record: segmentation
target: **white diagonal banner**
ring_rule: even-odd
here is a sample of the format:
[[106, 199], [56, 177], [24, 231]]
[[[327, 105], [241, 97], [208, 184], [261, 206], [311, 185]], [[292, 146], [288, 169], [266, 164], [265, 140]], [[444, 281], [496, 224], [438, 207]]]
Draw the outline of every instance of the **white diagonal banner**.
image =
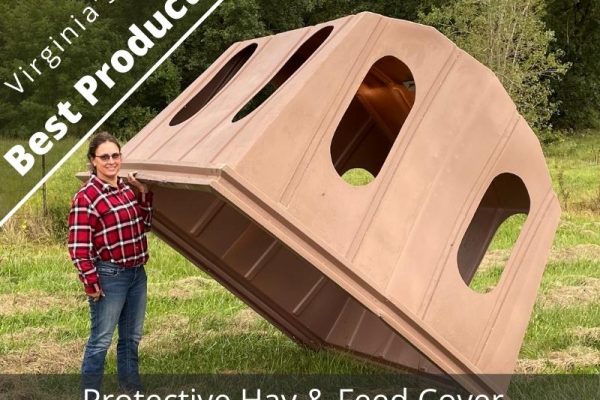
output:
[[224, 0], [218, 0], [174, 43], [174, 44], [120, 99], [104, 116], [97, 121], [94, 125], [62, 158], [56, 164], [7, 214], [0, 222], [0, 227], [14, 215], [18, 209], [22, 207], [31, 197], [80, 147], [84, 143], [88, 140], [91, 135], [135, 92], [178, 47], [207, 19]]

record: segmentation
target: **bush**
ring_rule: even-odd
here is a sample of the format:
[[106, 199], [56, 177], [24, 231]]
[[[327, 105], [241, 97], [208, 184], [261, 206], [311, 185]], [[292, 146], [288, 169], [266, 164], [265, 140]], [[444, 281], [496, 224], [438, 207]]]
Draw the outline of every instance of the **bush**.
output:
[[516, 0], [459, 0], [441, 8], [435, 7], [427, 14], [420, 13], [419, 18], [421, 22], [435, 27], [456, 43], [461, 48], [469, 53], [489, 68], [494, 71], [516, 104], [519, 111], [538, 134], [543, 135], [551, 128], [550, 119], [557, 110], [557, 104], [550, 101], [552, 80], [560, 79], [567, 71], [569, 64], [561, 61], [562, 52], [558, 50], [552, 51], [550, 46], [555, 39], [552, 31], [547, 30], [542, 18], [545, 12], [543, 0], [531, 0], [524, 2]]

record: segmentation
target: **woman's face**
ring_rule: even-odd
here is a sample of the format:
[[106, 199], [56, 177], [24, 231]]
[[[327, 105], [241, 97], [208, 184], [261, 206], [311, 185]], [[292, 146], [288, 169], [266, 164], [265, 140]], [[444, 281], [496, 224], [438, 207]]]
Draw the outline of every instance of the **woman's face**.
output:
[[92, 160], [92, 164], [96, 167], [97, 175], [100, 179], [111, 182], [115, 180], [120, 170], [121, 164], [120, 152], [119, 148], [116, 144], [107, 141], [99, 145], [96, 150], [94, 159]]

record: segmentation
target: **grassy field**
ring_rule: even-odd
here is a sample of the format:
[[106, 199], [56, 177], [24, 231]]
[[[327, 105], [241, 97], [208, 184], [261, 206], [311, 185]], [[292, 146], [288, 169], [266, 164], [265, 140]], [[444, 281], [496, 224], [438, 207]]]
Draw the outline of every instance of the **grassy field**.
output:
[[[376, 373], [384, 370], [339, 353], [325, 352], [316, 353], [298, 346], [157, 238], [150, 236], [153, 257], [147, 266], [149, 278], [149, 303], [142, 349], [141, 369], [147, 373]], [[519, 357], [517, 371], [531, 373], [600, 373], [600, 135], [570, 138], [550, 145], [545, 149], [555, 188], [564, 210], [536, 304]], [[67, 256], [64, 244], [45, 234], [57, 228], [62, 229], [59, 221], [45, 227], [33, 227], [32, 217], [40, 208], [40, 196], [36, 195], [0, 234], [0, 371], [10, 373], [77, 373], [88, 330], [88, 310], [75, 270]], [[473, 288], [483, 291], [495, 284], [510, 253], [510, 248], [522, 221], [516, 220], [505, 225], [494, 241], [481, 267]], [[58, 216], [68, 208], [68, 197], [80, 184], [71, 176], [84, 165], [84, 156], [81, 150], [47, 183], [50, 200]], [[114, 349], [108, 357], [108, 372], [116, 372]]]

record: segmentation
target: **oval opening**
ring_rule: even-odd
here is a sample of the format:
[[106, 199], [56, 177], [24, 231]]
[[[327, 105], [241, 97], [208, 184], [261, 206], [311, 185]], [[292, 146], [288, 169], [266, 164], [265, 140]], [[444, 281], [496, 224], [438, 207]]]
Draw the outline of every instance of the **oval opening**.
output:
[[234, 117], [232, 122], [235, 122], [245, 117], [257, 108], [263, 103], [284, 83], [310, 58], [323, 43], [331, 33], [334, 28], [331, 26], [326, 26], [315, 33], [300, 46], [296, 51], [266, 85], [249, 101], [242, 107]]
[[208, 83], [174, 116], [170, 122], [169, 126], [175, 126], [187, 120], [196, 114], [218, 94], [223, 88], [237, 73], [250, 58], [257, 48], [257, 44], [254, 43], [247, 46], [230, 59]]
[[505, 173], [494, 178], [484, 195], [470, 223], [460, 244], [457, 260], [460, 274], [464, 282], [473, 290], [482, 293], [487, 293], [494, 289], [500, 280], [511, 253], [525, 224], [530, 207], [530, 198], [524, 183], [517, 175]]
[[398, 135], [414, 104], [416, 89], [412, 74], [408, 67], [400, 60], [392, 56], [386, 56], [374, 63], [364, 78], [337, 127], [332, 140], [330, 149], [332, 162], [338, 174], [342, 176], [344, 172], [354, 168], [364, 169], [376, 177], [384, 163]]

